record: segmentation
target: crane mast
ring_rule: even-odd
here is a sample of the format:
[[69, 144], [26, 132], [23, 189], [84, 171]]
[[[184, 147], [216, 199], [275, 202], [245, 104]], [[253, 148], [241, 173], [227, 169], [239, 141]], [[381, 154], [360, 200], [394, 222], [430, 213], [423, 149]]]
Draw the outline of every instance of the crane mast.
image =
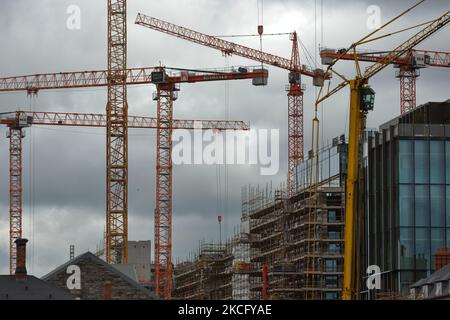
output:
[[22, 159], [22, 140], [25, 136], [23, 129], [29, 126], [26, 122], [20, 121], [16, 121], [8, 125], [7, 139], [9, 137], [9, 193], [10, 201], [9, 205], [10, 223], [10, 238], [11, 240], [9, 244], [10, 258], [10, 274], [14, 274], [16, 268], [17, 250], [14, 240], [22, 238]]
[[304, 123], [303, 116], [303, 92], [301, 84], [300, 61], [297, 33], [294, 32], [291, 39], [293, 42], [291, 59], [291, 63], [289, 77], [289, 84], [287, 89], [288, 93], [288, 167], [287, 186], [288, 196], [291, 196], [295, 192], [293, 183], [295, 179], [295, 170], [299, 163], [303, 161], [304, 157], [304, 142], [303, 127]]
[[108, 0], [108, 101], [106, 109], [107, 119], [107, 134], [106, 189], [106, 261], [111, 264], [126, 264], [128, 260], [128, 126], [127, 85], [126, 81], [127, 75], [127, 0]]

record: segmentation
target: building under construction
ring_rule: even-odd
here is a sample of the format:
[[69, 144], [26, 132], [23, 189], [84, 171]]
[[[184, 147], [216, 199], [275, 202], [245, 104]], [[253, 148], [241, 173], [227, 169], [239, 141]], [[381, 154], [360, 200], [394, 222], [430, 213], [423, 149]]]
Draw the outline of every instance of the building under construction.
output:
[[231, 279], [231, 270], [233, 257], [230, 243], [220, 244], [214, 244], [202, 243], [199, 247], [198, 252], [188, 261], [177, 264], [174, 270], [174, 290], [173, 295], [174, 299], [212, 300], [227, 300], [232, 298]]
[[250, 240], [248, 224], [249, 220], [244, 217], [241, 224], [241, 230], [230, 240], [224, 244], [201, 243], [198, 248], [198, 252], [194, 254], [187, 260], [176, 265], [174, 271], [174, 299], [180, 299], [205, 300], [257, 300], [261, 299], [261, 271], [255, 267], [257, 264], [251, 263], [250, 254]]
[[[340, 142], [336, 138], [333, 145], [321, 150], [318, 165], [311, 159], [298, 166], [296, 172], [296, 193], [289, 198], [283, 185], [276, 189], [271, 186], [243, 189], [242, 200], [242, 220], [239, 233], [228, 243], [222, 246], [207, 244], [201, 245], [198, 254], [192, 260], [177, 265], [175, 269], [175, 296], [185, 299], [233, 299], [238, 300], [261, 299], [339, 299], [342, 290], [344, 226], [344, 192], [343, 183], [347, 149], [344, 138]], [[310, 189], [307, 181], [317, 181]]]

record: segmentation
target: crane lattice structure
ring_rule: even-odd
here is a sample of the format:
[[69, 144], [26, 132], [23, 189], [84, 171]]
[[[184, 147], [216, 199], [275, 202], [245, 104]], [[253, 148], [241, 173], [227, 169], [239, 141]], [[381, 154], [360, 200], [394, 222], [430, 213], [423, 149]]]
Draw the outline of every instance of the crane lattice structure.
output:
[[[290, 195], [293, 190], [294, 172], [295, 168], [299, 162], [303, 161], [304, 157], [303, 109], [303, 92], [304, 88], [301, 83], [301, 75], [305, 75], [314, 79], [313, 84], [317, 87], [323, 85], [323, 81], [326, 76], [322, 69], [314, 69], [300, 63], [300, 58], [298, 46], [298, 37], [295, 31], [290, 38], [293, 42], [291, 60], [258, 50], [247, 47], [212, 36], [208, 35], [152, 17], [139, 13], [136, 19], [136, 24], [164, 33], [192, 42], [221, 51], [225, 55], [235, 55], [287, 70], [289, 71], [288, 102], [288, 169], [287, 190]], [[258, 32], [262, 33], [261, 28]]]
[[[10, 140], [9, 155], [10, 153], [9, 172], [9, 196], [10, 210], [9, 208], [10, 234], [9, 244], [10, 250], [10, 274], [14, 274], [16, 265], [16, 249], [15, 240], [22, 238], [23, 230], [22, 226], [23, 216], [22, 202], [23, 196], [22, 178], [23, 162], [23, 139], [25, 135], [24, 129], [31, 126], [60, 126], [106, 128], [107, 122], [107, 116], [104, 114], [93, 114], [50, 112], [36, 112], [16, 111], [18, 112], [0, 114], [0, 124], [8, 126], [8, 134], [7, 136]], [[223, 120], [174, 120], [172, 130], [180, 129], [191, 130], [201, 128], [204, 130], [250, 130], [249, 124], [241, 121]], [[128, 116], [128, 127], [134, 129], [155, 129], [158, 127], [157, 118], [136, 116]]]
[[114, 264], [126, 264], [128, 260], [128, 145], [128, 114], [127, 89], [127, 0], [108, 0], [108, 70], [107, 74], [108, 90], [108, 100], [106, 109], [107, 119], [106, 129], [107, 133], [106, 190], [106, 262]]
[[[420, 75], [420, 69], [430, 67], [450, 68], [450, 53], [426, 50], [418, 50], [414, 49], [409, 51], [404, 55], [391, 62], [395, 67], [399, 69], [396, 73], [396, 77], [400, 79], [400, 113], [404, 114], [416, 108], [416, 83], [417, 79]], [[322, 62], [326, 65], [332, 63], [335, 59], [340, 57], [341, 60], [349, 60], [353, 61], [357, 60], [361, 62], [378, 62], [385, 59], [386, 52], [375, 52], [357, 51], [356, 57], [352, 52], [342, 55], [338, 51], [331, 49], [323, 49], [321, 52]]]
[[[240, 80], [252, 79], [254, 85], [262, 85], [267, 82], [268, 74], [267, 70], [250, 67], [234, 67], [230, 69], [200, 70], [186, 70], [174, 72], [169, 72], [164, 67], [136, 68], [126, 70], [126, 85], [153, 84], [157, 86], [157, 92], [154, 97], [158, 104], [156, 121], [157, 137], [157, 177], [155, 223], [155, 247], [156, 279], [161, 280], [156, 282], [157, 294], [171, 300], [172, 282], [171, 258], [172, 246], [172, 178], [172, 169], [170, 156], [172, 151], [172, 145], [171, 140], [173, 128], [173, 103], [178, 97], [179, 84], [217, 81]], [[0, 92], [8, 92], [23, 91], [34, 94], [42, 90], [108, 86], [108, 79], [104, 77], [107, 71], [95, 71], [71, 72], [42, 74], [14, 77], [0, 78]], [[164, 240], [164, 245], [161, 244], [161, 236]], [[47, 112], [46, 116], [54, 116]], [[108, 117], [105, 124], [108, 125]], [[226, 126], [223, 120], [222, 125]]]

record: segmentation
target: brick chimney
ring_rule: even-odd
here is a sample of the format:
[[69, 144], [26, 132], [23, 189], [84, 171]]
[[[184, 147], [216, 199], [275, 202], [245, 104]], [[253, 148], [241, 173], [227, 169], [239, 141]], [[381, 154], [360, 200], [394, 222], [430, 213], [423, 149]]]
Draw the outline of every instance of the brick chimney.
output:
[[104, 284], [104, 300], [111, 300], [112, 298], [112, 283], [110, 281], [106, 281]]
[[447, 265], [450, 264], [450, 253], [448, 248], [441, 248], [437, 250], [436, 249], [435, 258], [435, 271], [439, 271], [440, 270]]
[[17, 280], [25, 280], [27, 279], [26, 258], [26, 245], [28, 241], [27, 239], [17, 239], [15, 241], [17, 253], [15, 275]]

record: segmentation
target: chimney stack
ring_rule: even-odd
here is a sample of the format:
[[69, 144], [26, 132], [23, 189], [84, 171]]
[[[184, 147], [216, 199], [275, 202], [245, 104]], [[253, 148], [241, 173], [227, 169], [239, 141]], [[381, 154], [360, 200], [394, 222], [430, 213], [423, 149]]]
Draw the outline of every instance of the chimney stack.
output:
[[28, 241], [27, 239], [17, 239], [15, 241], [17, 253], [16, 267], [15, 274], [17, 280], [25, 280], [27, 279], [26, 258], [26, 245]]
[[447, 265], [450, 264], [450, 252], [449, 252], [448, 248], [441, 248], [437, 250], [435, 254], [435, 271], [439, 271], [440, 270]]
[[110, 281], [106, 281], [104, 284], [104, 300], [111, 300], [112, 298], [112, 283]]

